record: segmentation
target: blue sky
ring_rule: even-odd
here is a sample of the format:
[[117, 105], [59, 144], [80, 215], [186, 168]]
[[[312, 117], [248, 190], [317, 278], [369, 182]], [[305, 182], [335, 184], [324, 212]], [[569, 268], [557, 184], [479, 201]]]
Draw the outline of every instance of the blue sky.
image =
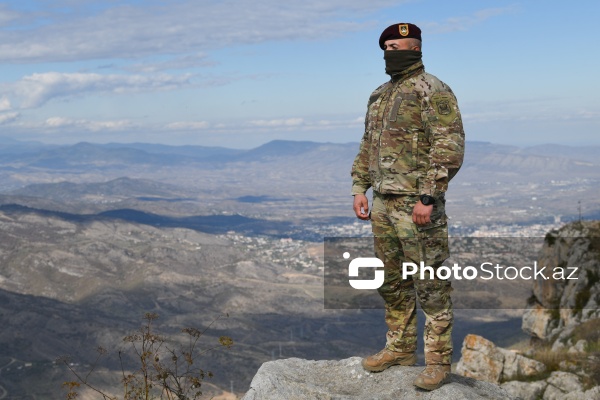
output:
[[600, 13], [600, 3], [593, 1], [445, 1], [329, 0], [313, 1], [245, 0], [117, 1], [74, 0], [8, 1], [0, 3], [0, 137], [56, 143], [97, 142], [139, 142], [210, 145], [243, 148], [254, 147], [274, 139], [352, 142], [360, 141], [367, 99], [371, 91], [387, 79], [378, 40], [381, 30], [395, 22], [414, 22], [422, 28], [425, 69], [450, 85], [458, 98], [468, 139], [523, 146], [547, 143], [600, 146], [600, 89], [597, 17]]

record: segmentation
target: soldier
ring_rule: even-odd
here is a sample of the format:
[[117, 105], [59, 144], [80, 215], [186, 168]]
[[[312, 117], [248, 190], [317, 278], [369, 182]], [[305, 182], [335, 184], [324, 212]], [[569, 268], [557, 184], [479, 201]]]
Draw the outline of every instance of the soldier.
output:
[[[449, 86], [424, 71], [421, 49], [421, 30], [411, 23], [399, 23], [386, 28], [379, 39], [379, 44], [384, 53], [386, 72], [392, 78], [372, 93], [369, 100], [364, 133], [352, 170], [354, 203], [353, 207], [358, 219], [371, 220], [376, 255], [384, 262], [385, 281], [378, 291], [385, 301], [385, 319], [388, 329], [385, 348], [378, 353], [363, 359], [362, 365], [367, 371], [379, 372], [393, 365], [412, 365], [416, 363], [417, 326], [416, 303], [417, 298], [426, 317], [424, 336], [426, 367], [413, 383], [420, 388], [431, 390], [439, 388], [450, 373], [452, 350], [451, 334], [453, 322], [450, 282], [426, 275], [424, 280], [416, 274], [407, 279], [402, 279], [402, 262], [423, 263], [436, 269], [449, 257], [447, 220], [444, 195], [450, 180], [461, 168], [464, 151], [464, 133], [457, 101]], [[369, 188], [373, 189], [372, 208], [370, 214], [366, 193]]]

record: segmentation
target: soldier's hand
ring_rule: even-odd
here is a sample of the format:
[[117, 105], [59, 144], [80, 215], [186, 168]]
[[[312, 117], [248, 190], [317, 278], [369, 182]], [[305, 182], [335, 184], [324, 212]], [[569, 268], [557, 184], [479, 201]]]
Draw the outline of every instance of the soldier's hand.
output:
[[353, 208], [357, 217], [362, 220], [369, 220], [369, 210], [368, 201], [367, 197], [363, 194], [355, 194], [354, 197]]
[[421, 201], [417, 201], [413, 209], [412, 218], [413, 222], [418, 225], [423, 225], [427, 224], [431, 222], [430, 217], [432, 213], [433, 209], [433, 205], [424, 205]]

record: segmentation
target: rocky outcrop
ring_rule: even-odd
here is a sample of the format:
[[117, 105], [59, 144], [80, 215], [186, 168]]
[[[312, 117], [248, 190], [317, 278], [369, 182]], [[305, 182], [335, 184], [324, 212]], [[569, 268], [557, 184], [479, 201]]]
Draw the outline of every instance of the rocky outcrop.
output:
[[532, 337], [532, 347], [524, 353], [534, 356], [538, 355], [552, 367], [549, 377], [544, 364], [524, 356], [496, 346], [486, 339], [473, 335], [468, 335], [463, 343], [462, 356], [457, 367], [457, 373], [490, 382], [502, 382], [501, 387], [514, 396], [526, 400], [600, 399], [600, 386], [596, 386], [600, 381], [600, 354], [597, 350], [600, 343], [600, 221], [584, 221], [567, 225], [559, 230], [548, 233], [537, 264], [545, 268], [548, 279], [539, 278], [534, 282], [532, 295], [522, 321], [522, 329]]
[[413, 385], [413, 381], [424, 367], [413, 367], [395, 366], [378, 373], [371, 373], [362, 368], [359, 356], [337, 361], [311, 361], [294, 358], [266, 362], [261, 366], [251, 383], [250, 388], [243, 400], [355, 400], [417, 399], [421, 400], [474, 399], [517, 399], [497, 385], [451, 374], [449, 382], [438, 389], [430, 392], [419, 389]]
[[515, 381], [511, 381], [501, 384], [501, 387], [505, 389], [508, 392], [514, 395], [523, 400], [537, 400], [542, 399], [543, 394], [547, 386], [547, 382], [543, 380], [541, 381], [531, 382]]
[[[600, 318], [600, 221], [583, 221], [564, 226], [559, 230], [549, 232], [546, 236], [544, 245], [539, 256], [538, 265], [546, 267], [548, 279], [535, 279], [533, 286], [533, 293], [529, 301], [529, 307], [523, 318], [522, 328], [533, 337], [546, 341], [555, 341], [563, 332], [563, 340], [565, 330], [589, 320]], [[564, 270], [564, 275], [559, 274]]]
[[466, 336], [463, 342], [461, 353], [461, 358], [457, 366], [456, 372], [461, 375], [494, 383], [498, 383], [513, 380], [538, 376], [546, 370], [546, 366], [539, 362], [512, 351], [495, 346], [492, 342], [480, 336], [470, 334]]
[[599, 364], [594, 355], [586, 355], [584, 340], [579, 341], [568, 350], [562, 349], [566, 359], [560, 363], [561, 369], [569, 370], [574, 372], [560, 371], [554, 371], [545, 379], [541, 379], [547, 367], [543, 364], [513, 351], [495, 346], [492, 342], [476, 335], [467, 335], [463, 343], [461, 359], [456, 367], [456, 373], [465, 376], [489, 382], [501, 383], [501, 387], [513, 396], [523, 400], [600, 400], [600, 385], [588, 389], [584, 384], [584, 379], [589, 377], [584, 368], [587, 362], [574, 363], [576, 355], [584, 355], [588, 362]]
[[558, 371], [554, 371], [547, 380], [528, 382], [512, 381], [502, 384], [501, 387], [513, 395], [518, 397], [523, 400], [596, 400], [600, 399], [600, 387], [595, 387], [586, 391], [582, 386], [579, 379], [576, 375]]

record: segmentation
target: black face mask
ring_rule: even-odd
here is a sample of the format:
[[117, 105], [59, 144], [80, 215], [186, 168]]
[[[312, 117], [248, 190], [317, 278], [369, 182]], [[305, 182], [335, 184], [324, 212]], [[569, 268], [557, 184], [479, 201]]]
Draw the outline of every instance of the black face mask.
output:
[[386, 65], [386, 74], [393, 76], [398, 74], [402, 72], [412, 65], [422, 60], [422, 52], [414, 50], [384, 50], [384, 58]]

